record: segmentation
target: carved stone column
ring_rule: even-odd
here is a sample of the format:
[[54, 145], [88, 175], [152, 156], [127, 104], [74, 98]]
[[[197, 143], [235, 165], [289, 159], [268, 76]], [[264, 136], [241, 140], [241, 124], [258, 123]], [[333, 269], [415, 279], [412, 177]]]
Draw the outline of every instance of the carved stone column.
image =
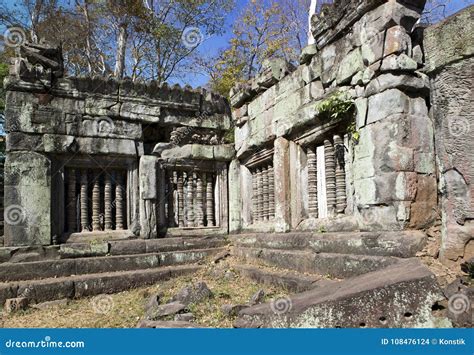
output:
[[269, 165], [268, 170], [268, 185], [269, 205], [269, 219], [273, 219], [275, 215], [275, 202], [274, 181], [274, 169], [272, 165]]
[[81, 189], [80, 194], [81, 219], [81, 231], [89, 231], [88, 210], [88, 181], [87, 170], [81, 170], [80, 185]]
[[252, 218], [253, 222], [259, 221], [258, 220], [258, 179], [257, 172], [258, 171], [254, 170], [251, 172], [252, 176]]
[[178, 200], [178, 226], [181, 228], [185, 227], [184, 208], [184, 201], [185, 201], [183, 185], [183, 177], [184, 173], [182, 172], [178, 172], [177, 182]]
[[343, 140], [341, 136], [335, 134], [334, 138], [335, 152], [335, 161], [336, 165], [335, 168], [336, 190], [336, 213], [344, 213], [347, 205], [346, 192], [345, 169], [345, 149]]
[[307, 150], [308, 177], [308, 211], [309, 217], [314, 218], [318, 218], [318, 202], [317, 179], [317, 161], [316, 152], [313, 147], [309, 147]]
[[196, 218], [195, 225], [198, 227], [204, 227], [204, 198], [203, 181], [203, 177], [201, 173], [196, 173], [196, 207], [195, 205], [196, 213]]
[[266, 167], [262, 168], [262, 181], [263, 205], [263, 209], [262, 213], [263, 219], [264, 221], [268, 221], [269, 217], [269, 200], [268, 179], [268, 171]]
[[75, 169], [71, 169], [68, 173], [68, 180], [67, 203], [67, 230], [71, 233], [76, 232], [76, 227], [77, 229], [76, 222], [76, 173]]
[[113, 228], [112, 215], [112, 181], [111, 177], [109, 173], [105, 173], [104, 182], [104, 201], [105, 199], [104, 217], [105, 221], [104, 222], [104, 226], [105, 230], [112, 230]]
[[186, 226], [189, 227], [194, 227], [194, 218], [195, 220], [194, 211], [194, 205], [193, 201], [194, 195], [194, 172], [193, 174], [192, 172], [188, 174], [187, 186], [186, 207]]
[[172, 170], [168, 170], [166, 173], [167, 179], [167, 207], [168, 227], [174, 227], [175, 222], [174, 219], [174, 180], [173, 176], [174, 172]]
[[94, 174], [94, 172], [92, 177], [94, 181], [93, 180], [92, 199], [92, 230], [95, 231], [99, 231], [100, 229], [100, 180], [99, 182], [100, 177], [99, 174]]
[[257, 172], [257, 199], [258, 203], [257, 210], [257, 220], [262, 222], [263, 218], [263, 176], [262, 169], [258, 167]]
[[206, 183], [206, 206], [207, 226], [209, 227], [211, 226], [215, 226], [214, 205], [213, 183], [213, 174], [209, 173], [207, 174]]
[[334, 148], [332, 144], [329, 140], [325, 140], [324, 143], [325, 156], [326, 176], [326, 183], [327, 203], [328, 213], [330, 217], [334, 213], [336, 205], [336, 188], [335, 165], [335, 155]]
[[116, 230], [123, 230], [124, 228], [124, 221], [123, 217], [124, 207], [124, 183], [122, 174], [119, 171], [116, 175], [115, 197], [116, 207]]

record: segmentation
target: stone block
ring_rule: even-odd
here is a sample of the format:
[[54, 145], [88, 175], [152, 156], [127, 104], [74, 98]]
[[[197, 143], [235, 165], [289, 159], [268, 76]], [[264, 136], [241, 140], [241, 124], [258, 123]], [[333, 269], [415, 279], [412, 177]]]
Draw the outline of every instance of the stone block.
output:
[[25, 297], [19, 297], [17, 298], [12, 298], [8, 299], [5, 301], [4, 310], [7, 314], [25, 310], [28, 308], [29, 304], [29, 299]]
[[109, 244], [106, 242], [100, 242], [98, 243], [80, 243], [62, 244], [60, 247], [60, 254], [62, 258], [92, 257], [97, 256], [104, 256], [108, 254], [109, 250]]
[[339, 68], [337, 74], [336, 81], [338, 85], [344, 84], [349, 82], [353, 75], [362, 70], [365, 69], [364, 63], [361, 51], [359, 48], [357, 48], [345, 56], [340, 63]]
[[362, 43], [361, 49], [361, 53], [364, 64], [368, 66], [378, 61], [383, 58], [384, 54], [384, 46], [385, 34], [384, 32], [380, 32], [369, 38], [366, 42]]
[[404, 53], [411, 57], [411, 39], [404, 28], [401, 26], [396, 26], [389, 28], [386, 32], [384, 48], [383, 56], [385, 57], [392, 54], [399, 54]]
[[410, 98], [404, 93], [397, 89], [390, 89], [370, 97], [369, 98], [367, 120], [367, 124], [370, 124], [386, 118], [393, 115], [398, 114], [408, 113], [409, 109], [410, 102]]
[[[317, 288], [282, 300], [285, 305], [283, 312], [275, 312], [275, 307], [270, 303], [255, 306], [242, 310], [239, 314], [239, 319], [233, 324], [237, 327], [327, 328], [342, 327], [367, 327], [372, 328], [395, 327], [434, 327], [449, 326], [449, 321], [443, 318], [437, 318], [432, 312], [432, 306], [444, 298], [433, 274], [417, 260], [409, 259], [383, 269], [321, 288]], [[374, 310], [367, 313], [367, 309]]]
[[366, 125], [366, 121], [368, 106], [368, 99], [366, 98], [359, 98], [355, 100], [356, 116], [356, 129], [358, 130]]
[[291, 221], [290, 208], [290, 180], [289, 141], [281, 137], [274, 140], [274, 155], [275, 193], [275, 231], [280, 232], [285, 232], [289, 230]]
[[300, 64], [306, 64], [310, 63], [312, 58], [318, 53], [317, 45], [315, 44], [311, 44], [305, 47], [304, 47], [300, 56]]
[[383, 59], [380, 69], [382, 72], [399, 70], [404, 71], [414, 71], [417, 69], [418, 65], [414, 60], [404, 53], [398, 55], [392, 54]]

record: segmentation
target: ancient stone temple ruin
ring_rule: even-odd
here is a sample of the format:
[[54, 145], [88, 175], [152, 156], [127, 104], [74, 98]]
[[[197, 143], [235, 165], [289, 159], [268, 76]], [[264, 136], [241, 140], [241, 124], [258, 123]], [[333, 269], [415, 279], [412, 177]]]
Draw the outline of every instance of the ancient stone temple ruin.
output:
[[[449, 322], [432, 314], [433, 307], [450, 295], [443, 295], [433, 273], [417, 258], [428, 245], [435, 245], [434, 259], [454, 268], [474, 255], [474, 171], [472, 69], [474, 48], [471, 42], [473, 6], [430, 28], [418, 23], [426, 1], [345, 0], [325, 7], [311, 20], [315, 43], [304, 49], [298, 67], [279, 59], [267, 61], [258, 77], [234, 87], [228, 100], [203, 89], [91, 77], [66, 77], [60, 48], [44, 45], [23, 44], [7, 79], [5, 190], [5, 233], [0, 258], [0, 301], [24, 296], [33, 302], [116, 292], [199, 270], [197, 262], [230, 246], [234, 257], [242, 262], [241, 273], [259, 281], [285, 283], [287, 279], [247, 265], [259, 263], [302, 274], [287, 285], [293, 301], [287, 312], [275, 312], [272, 305], [262, 304], [242, 310], [234, 325], [241, 327], [381, 327], [446, 326]], [[331, 275], [340, 282], [318, 287], [303, 277], [307, 274]], [[228, 139], [232, 127], [236, 139]]]

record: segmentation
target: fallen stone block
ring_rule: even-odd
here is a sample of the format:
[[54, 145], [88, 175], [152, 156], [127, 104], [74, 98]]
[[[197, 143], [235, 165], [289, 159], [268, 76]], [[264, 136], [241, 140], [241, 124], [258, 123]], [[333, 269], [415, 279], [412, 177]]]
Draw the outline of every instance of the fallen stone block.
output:
[[29, 304], [29, 299], [25, 297], [19, 297], [17, 298], [11, 298], [6, 300], [4, 307], [5, 312], [7, 313], [11, 313], [27, 309]]
[[310, 328], [361, 327], [379, 328], [384, 327], [401, 327], [406, 328], [429, 327], [450, 327], [450, 322], [445, 318], [437, 318], [432, 313], [432, 306], [444, 298], [433, 274], [416, 259], [408, 259], [378, 271], [373, 272], [282, 299], [244, 309], [239, 313], [239, 317], [234, 324], [235, 327]]
[[173, 297], [173, 301], [177, 301], [187, 306], [192, 303], [197, 303], [203, 301], [204, 299], [211, 298], [213, 295], [212, 291], [208, 287], [205, 282], [199, 282], [193, 285], [187, 286], [181, 289], [176, 296]]
[[136, 328], [205, 328], [205, 327], [194, 323], [183, 321], [154, 321], [144, 320], [139, 322], [139, 323]]
[[174, 315], [183, 311], [187, 308], [184, 304], [177, 302], [172, 302], [170, 303], [164, 304], [151, 309], [147, 312], [146, 317], [147, 319], [151, 320], [155, 320], [169, 316]]
[[229, 317], [234, 317], [238, 315], [238, 313], [244, 309], [249, 307], [249, 305], [238, 304], [236, 305], [230, 304], [226, 304], [221, 307], [222, 314], [223, 313]]

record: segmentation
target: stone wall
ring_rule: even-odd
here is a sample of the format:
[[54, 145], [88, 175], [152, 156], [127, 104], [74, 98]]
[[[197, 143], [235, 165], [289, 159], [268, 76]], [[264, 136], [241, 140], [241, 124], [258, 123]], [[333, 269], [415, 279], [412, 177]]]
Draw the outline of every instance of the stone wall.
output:
[[442, 243], [440, 256], [444, 263], [474, 256], [474, 116], [473, 112], [474, 100], [473, 90], [474, 84], [474, 45], [472, 41], [474, 6], [472, 6], [434, 26], [427, 28], [424, 33], [424, 44], [426, 60], [426, 70], [431, 80], [431, 97], [432, 109], [431, 113], [435, 123], [435, 137], [438, 169], [439, 191], [442, 215]]
[[[393, 1], [353, 0], [340, 2], [325, 7], [322, 13], [313, 17], [313, 33], [316, 43], [303, 50], [300, 64], [296, 69], [280, 60], [265, 63], [263, 72], [250, 82], [238, 85], [230, 94], [236, 128], [235, 141], [237, 156], [231, 167], [231, 197], [231, 230], [286, 231], [291, 229], [332, 230], [386, 230], [419, 229], [430, 227], [437, 215], [437, 189], [432, 121], [428, 113], [429, 97], [429, 78], [420, 70], [423, 66], [423, 54], [416, 24], [426, 1], [397, 2]], [[274, 168], [274, 189], [275, 219], [259, 219], [259, 197], [267, 198], [258, 178], [258, 162], [270, 159]], [[333, 105], [335, 98], [342, 98], [346, 102], [354, 102], [353, 110], [335, 118], [328, 117], [327, 107]], [[335, 163], [339, 151], [344, 159]]]
[[[4, 83], [7, 91], [6, 106], [7, 155], [5, 166], [5, 245], [47, 245], [63, 241], [77, 233], [108, 234], [115, 238], [139, 235], [143, 238], [153, 238], [166, 232], [169, 220], [165, 206], [171, 189], [164, 180], [168, 170], [180, 165], [192, 171], [199, 171], [201, 164], [216, 176], [212, 181], [216, 194], [227, 193], [225, 180], [220, 177], [234, 154], [234, 148], [225, 142], [223, 137], [230, 127], [230, 111], [226, 100], [203, 89], [175, 86], [159, 85], [155, 82], [135, 83], [127, 79], [121, 81], [98, 77], [63, 77], [60, 49], [45, 45], [25, 45], [20, 48], [20, 55], [13, 60], [10, 75]], [[226, 199], [220, 198], [220, 227], [226, 229]]]

